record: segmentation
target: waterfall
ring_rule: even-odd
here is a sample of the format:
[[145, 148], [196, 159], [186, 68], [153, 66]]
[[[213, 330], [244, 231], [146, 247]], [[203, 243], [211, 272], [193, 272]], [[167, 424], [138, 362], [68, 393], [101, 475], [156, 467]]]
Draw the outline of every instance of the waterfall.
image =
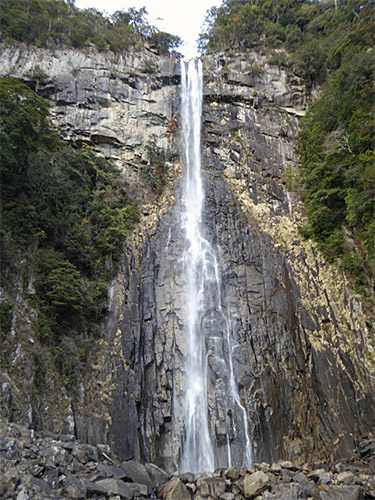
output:
[[203, 68], [200, 60], [192, 60], [188, 62], [181, 62], [181, 78], [182, 82], [181, 103], [183, 142], [183, 161], [185, 168], [183, 199], [182, 225], [185, 232], [185, 248], [183, 256], [184, 271], [186, 278], [186, 296], [185, 329], [188, 347], [185, 365], [186, 386], [184, 406], [184, 432], [180, 465], [181, 471], [199, 472], [212, 471], [219, 466], [250, 466], [252, 461], [248, 419], [245, 408], [241, 401], [235, 378], [232, 355], [231, 323], [225, 312], [222, 296], [222, 286], [218, 263], [218, 251], [206, 236], [207, 228], [203, 225], [202, 216], [205, 196], [201, 172], [201, 134], [203, 79]]

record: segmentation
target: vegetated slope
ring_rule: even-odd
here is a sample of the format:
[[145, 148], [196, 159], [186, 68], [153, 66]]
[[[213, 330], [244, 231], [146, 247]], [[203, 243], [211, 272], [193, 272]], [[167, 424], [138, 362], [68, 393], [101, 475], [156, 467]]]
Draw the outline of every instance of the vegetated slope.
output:
[[49, 103], [16, 78], [2, 78], [0, 82], [0, 125], [2, 188], [1, 205], [2, 214], [1, 241], [2, 268], [1, 273], [3, 295], [0, 308], [2, 319], [1, 338], [5, 342], [11, 330], [13, 311], [19, 293], [23, 294], [35, 312], [39, 341], [55, 348], [55, 361], [65, 382], [71, 384], [74, 370], [85, 357], [92, 338], [99, 332], [98, 323], [106, 314], [108, 281], [114, 272], [127, 234], [139, 219], [137, 204], [128, 197], [125, 184], [117, 168], [103, 158], [96, 156], [85, 144], [75, 149], [63, 141], [49, 121]]
[[299, 154], [298, 170], [287, 172], [290, 181], [288, 188], [297, 189], [305, 201], [308, 221], [300, 230], [303, 236], [313, 238], [329, 260], [335, 261], [352, 274], [356, 290], [368, 295], [373, 291], [375, 263], [375, 187], [374, 144], [374, 80], [375, 52], [373, 47], [374, 13], [374, 2], [353, 0], [344, 1], [284, 0], [273, 2], [269, 0], [226, 0], [220, 8], [212, 8], [208, 15], [206, 32], [201, 35], [201, 46], [208, 52], [231, 49], [244, 52], [255, 47], [270, 54], [270, 62], [290, 69], [303, 78], [308, 94], [320, 84], [322, 90], [302, 121], [297, 150]]
[[145, 7], [139, 10], [132, 8], [115, 12], [112, 16], [106, 16], [96, 9], [89, 9], [81, 10], [76, 7], [73, 0], [0, 0], [0, 15], [1, 38], [7, 42], [16, 41], [48, 48], [66, 46], [77, 48], [93, 45], [101, 50], [123, 51], [131, 46], [140, 50], [146, 42], [160, 52], [165, 52], [176, 48], [182, 42], [178, 37], [158, 30], [147, 22]]

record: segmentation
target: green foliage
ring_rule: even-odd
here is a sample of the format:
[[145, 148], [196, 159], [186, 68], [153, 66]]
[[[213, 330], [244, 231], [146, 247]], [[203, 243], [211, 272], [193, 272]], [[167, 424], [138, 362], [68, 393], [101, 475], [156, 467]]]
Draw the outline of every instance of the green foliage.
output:
[[81, 311], [82, 307], [82, 281], [81, 274], [72, 263], [64, 259], [62, 254], [53, 250], [44, 249], [36, 252], [36, 262], [37, 274], [36, 289], [40, 297], [48, 308], [61, 317], [72, 315], [77, 311]]
[[274, 51], [271, 56], [268, 60], [267, 62], [271, 65], [275, 65], [281, 68], [286, 68], [289, 66], [289, 62], [287, 53], [284, 51]]
[[290, 55], [289, 61], [274, 55], [274, 63], [285, 67], [290, 65], [297, 74], [303, 77], [308, 88], [316, 82], [324, 82], [331, 68], [340, 63], [341, 53], [346, 47], [345, 35], [348, 31], [352, 31], [352, 38], [366, 40], [367, 46], [371, 45], [371, 35], [364, 25], [369, 23], [373, 17], [373, 2], [356, 0], [338, 1], [336, 9], [333, 0], [282, 0], [275, 2], [271, 0], [225, 0], [220, 8], [211, 8], [207, 15], [205, 31], [200, 35], [200, 48], [211, 52], [230, 48], [244, 51], [250, 48], [266, 46], [267, 50], [284, 47]]
[[117, 11], [111, 16], [106, 16], [94, 8], [81, 10], [74, 6], [74, 2], [67, 2], [63, 0], [0, 0], [0, 23], [2, 35], [2, 39], [8, 42], [17, 41], [42, 47], [52, 48], [66, 46], [78, 48], [94, 45], [100, 50], [111, 50], [115, 52], [123, 51], [130, 46], [141, 48], [146, 42], [150, 43], [161, 52], [167, 52], [176, 48], [181, 42], [180, 38], [159, 31], [148, 23], [146, 18], [147, 12], [144, 7], [139, 10], [131, 8], [127, 11]]
[[[129, 200], [125, 184], [117, 168], [103, 158], [96, 156], [87, 145], [75, 149], [63, 142], [55, 132], [49, 120], [49, 107], [45, 101], [17, 79], [0, 79], [0, 122], [2, 193], [1, 201], [2, 219], [1, 236], [3, 261], [2, 274], [5, 285], [13, 275], [20, 273], [15, 263], [18, 255], [27, 255], [25, 276], [33, 275], [35, 294], [31, 297], [38, 314], [38, 324], [40, 339], [59, 347], [67, 336], [78, 338], [83, 334], [88, 338], [97, 333], [96, 323], [105, 316], [107, 308], [107, 284], [115, 269], [128, 234], [140, 218], [137, 205]], [[9, 309], [4, 302], [1, 312], [5, 330], [9, 327]]]
[[2, 339], [6, 337], [9, 333], [11, 329], [13, 313], [13, 308], [11, 304], [5, 299], [0, 301], [0, 339]]
[[157, 141], [154, 135], [148, 142], [145, 147], [148, 162], [142, 167], [141, 175], [143, 179], [155, 194], [160, 194], [166, 182], [167, 176], [166, 158], [162, 148], [157, 145]]
[[142, 61], [140, 66], [140, 70], [145, 73], [149, 73], [151, 74], [157, 72], [158, 68], [158, 66], [151, 58], [147, 58]]
[[339, 260], [342, 266], [353, 273], [358, 291], [362, 291], [365, 275], [374, 271], [375, 262], [375, 158], [373, 137], [375, 125], [373, 104], [374, 98], [373, 80], [375, 73], [375, 64], [374, 49], [367, 45], [370, 38], [366, 36], [366, 25], [368, 32], [372, 30], [371, 20], [364, 15], [360, 29], [360, 36], [358, 36], [358, 26], [354, 24], [352, 30], [347, 32], [334, 51], [336, 57], [340, 51], [340, 62], [336, 59], [336, 67], [320, 98], [310, 106], [308, 113], [301, 123], [301, 130], [298, 141], [298, 151], [300, 158], [300, 165], [304, 186], [304, 194], [307, 207], [308, 223], [302, 230], [303, 234], [316, 240], [330, 260]]
[[201, 47], [209, 52], [231, 48], [245, 52], [250, 48], [272, 51], [269, 63], [290, 69], [304, 80], [307, 91], [317, 84], [324, 85], [322, 94], [310, 107], [305, 118], [301, 122], [301, 129], [298, 140], [299, 165], [297, 169], [286, 168], [284, 179], [288, 189], [297, 191], [305, 198], [307, 223], [299, 229], [302, 236], [314, 239], [329, 260], [337, 262], [352, 274], [357, 290], [363, 292], [367, 276], [373, 275], [375, 268], [375, 211], [374, 96], [375, 51], [373, 47], [374, 21], [374, 2], [355, 0], [281, 0], [277, 2], [269, 0], [225, 0], [220, 8], [213, 8], [208, 13], [205, 32], [201, 36]]

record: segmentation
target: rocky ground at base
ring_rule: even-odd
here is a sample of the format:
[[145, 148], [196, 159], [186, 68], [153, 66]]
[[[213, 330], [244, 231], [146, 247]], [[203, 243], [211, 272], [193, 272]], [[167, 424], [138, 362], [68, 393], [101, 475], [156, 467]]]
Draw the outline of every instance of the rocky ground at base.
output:
[[172, 477], [155, 465], [150, 463], [144, 465], [133, 461], [122, 462], [114, 457], [107, 445], [94, 446], [77, 442], [73, 435], [57, 435], [45, 431], [37, 432], [12, 423], [0, 422], [0, 498], [6, 500], [88, 499], [97, 500], [138, 500], [148, 498], [164, 500], [266, 500], [270, 499], [289, 500], [299, 499], [318, 500], [375, 500], [375, 441], [372, 436], [358, 444], [358, 457], [350, 461], [339, 460], [332, 464], [307, 464], [300, 466], [284, 460], [271, 465], [266, 463], [254, 464], [251, 469], [218, 469], [212, 474], [175, 473]]

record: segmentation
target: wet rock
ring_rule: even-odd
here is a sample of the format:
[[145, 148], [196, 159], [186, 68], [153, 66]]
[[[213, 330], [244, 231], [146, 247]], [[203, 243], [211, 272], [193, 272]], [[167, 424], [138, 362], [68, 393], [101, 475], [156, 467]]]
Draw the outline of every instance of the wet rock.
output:
[[261, 471], [258, 471], [253, 474], [245, 476], [242, 487], [243, 494], [246, 499], [252, 499], [259, 495], [264, 491], [270, 488], [271, 484], [270, 478], [266, 474]]

